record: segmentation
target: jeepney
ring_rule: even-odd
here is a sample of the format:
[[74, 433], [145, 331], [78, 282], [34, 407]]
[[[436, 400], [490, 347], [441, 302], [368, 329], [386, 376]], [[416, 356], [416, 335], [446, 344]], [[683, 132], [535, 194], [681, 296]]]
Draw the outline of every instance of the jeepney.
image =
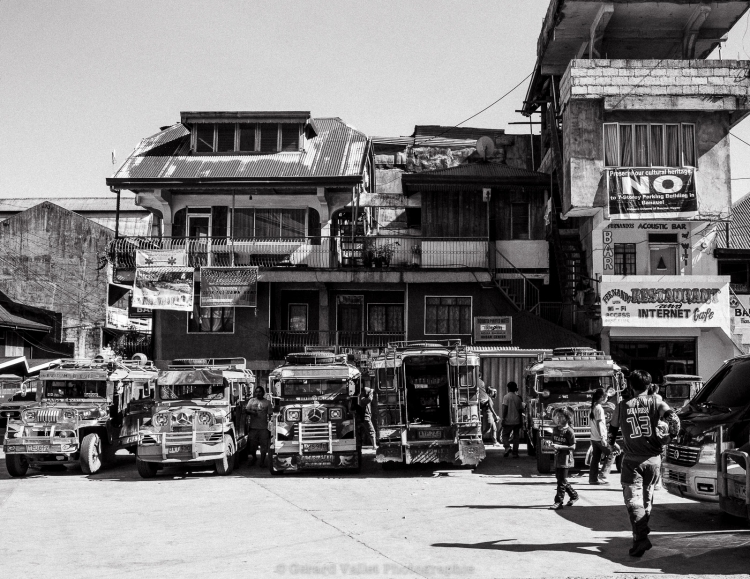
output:
[[457, 465], [476, 466], [485, 457], [478, 397], [478, 373], [480, 362], [479, 356], [459, 340], [434, 341], [413, 341], [389, 343], [383, 354], [373, 359], [372, 365], [376, 378], [378, 444], [376, 460], [386, 466], [390, 463], [427, 463], [448, 462]]
[[141, 478], [152, 478], [165, 466], [184, 466], [197, 469], [212, 467], [221, 475], [232, 474], [237, 456], [245, 451], [247, 446], [246, 405], [253, 392], [255, 381], [253, 373], [246, 369], [245, 358], [222, 359], [190, 359], [174, 360], [167, 370], [160, 370], [156, 379], [155, 402], [151, 415], [143, 422], [138, 438], [136, 466]]
[[573, 428], [576, 438], [574, 457], [585, 461], [590, 445], [589, 415], [592, 397], [596, 389], [601, 388], [607, 393], [607, 401], [602, 404], [608, 424], [611, 419], [624, 387], [624, 378], [619, 366], [605, 353], [589, 348], [559, 348], [548, 354], [540, 354], [540, 360], [525, 369], [524, 388], [524, 398], [527, 404], [526, 421], [529, 455], [536, 455], [537, 469], [540, 473], [551, 473], [554, 453], [551, 447], [551, 437], [554, 426], [552, 415], [556, 408], [569, 407], [573, 413]]
[[[670, 494], [703, 502], [719, 502], [717, 473], [722, 452], [744, 445], [750, 433], [750, 356], [740, 356], [726, 361], [687, 404], [678, 411], [681, 423], [680, 432], [668, 443], [662, 465], [662, 478], [664, 487]], [[717, 444], [721, 436], [723, 445]]]
[[38, 382], [37, 378], [30, 379], [23, 381], [20, 378], [14, 377], [11, 379], [5, 379], [0, 382], [0, 431], [4, 432], [9, 420], [20, 420], [21, 412], [26, 408], [32, 406], [36, 403], [36, 390]]
[[[733, 516], [750, 520], [750, 495], [748, 491], [750, 485], [750, 443], [747, 443], [739, 448], [722, 451], [717, 464], [717, 487], [720, 511]], [[721, 447], [723, 442], [722, 430], [718, 431], [717, 442]]]
[[271, 436], [269, 469], [272, 475], [318, 469], [341, 469], [359, 472], [361, 465], [361, 442], [357, 432], [359, 425], [356, 415], [356, 407], [361, 386], [361, 375], [356, 366], [348, 363], [347, 355], [322, 352], [307, 352], [286, 355], [284, 364], [269, 373], [269, 386], [274, 404], [274, 413], [271, 423]]
[[679, 374], [671, 374], [663, 376], [663, 382], [659, 387], [659, 393], [663, 400], [674, 410], [679, 410], [691, 400], [703, 386], [702, 378], [700, 376]]
[[6, 467], [10, 475], [16, 477], [24, 476], [30, 467], [79, 463], [84, 473], [91, 474], [98, 472], [104, 463], [111, 460], [119, 448], [135, 452], [140, 422], [151, 407], [153, 386], [157, 373], [155, 367], [141, 355], [133, 360], [125, 361], [118, 358], [107, 361], [100, 357], [93, 360], [65, 360], [55, 369], [41, 371], [38, 378], [35, 404], [22, 410], [19, 418], [9, 420], [3, 445], [6, 456]]

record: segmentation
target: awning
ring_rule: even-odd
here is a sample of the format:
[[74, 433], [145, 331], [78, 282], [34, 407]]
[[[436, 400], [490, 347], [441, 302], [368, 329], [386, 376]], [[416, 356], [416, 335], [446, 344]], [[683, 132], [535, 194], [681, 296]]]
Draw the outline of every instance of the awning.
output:
[[49, 332], [52, 328], [50, 326], [29, 320], [11, 313], [0, 304], [0, 327], [12, 329], [23, 329], [33, 331], [40, 331]]
[[0, 357], [0, 371], [22, 377], [36, 376], [41, 371], [60, 365], [62, 359], [35, 359], [27, 360], [24, 355], [19, 357]]

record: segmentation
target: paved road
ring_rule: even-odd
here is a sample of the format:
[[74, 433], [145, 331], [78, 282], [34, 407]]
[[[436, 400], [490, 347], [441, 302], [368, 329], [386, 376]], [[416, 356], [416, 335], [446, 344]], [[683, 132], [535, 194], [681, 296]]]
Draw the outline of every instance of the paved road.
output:
[[441, 471], [429, 466], [384, 472], [369, 453], [361, 475], [312, 475], [271, 477], [267, 470], [242, 464], [231, 477], [168, 470], [156, 480], [140, 480], [131, 455], [118, 455], [116, 465], [89, 477], [76, 468], [60, 472], [33, 472], [23, 480], [9, 479], [0, 453], [0, 576], [5, 577], [249, 577], [333, 577], [462, 578], [587, 576], [670, 573], [680, 575], [750, 573], [750, 529], [743, 524], [724, 520], [715, 506], [693, 503], [658, 491], [652, 538], [655, 546], [641, 560], [629, 557], [630, 530], [618, 487], [589, 487], [583, 477], [577, 486], [582, 499], [573, 507], [554, 512], [547, 509], [554, 495], [554, 477], [537, 475], [533, 458], [504, 459], [499, 450], [490, 449], [488, 459], [475, 471], [452, 469]]

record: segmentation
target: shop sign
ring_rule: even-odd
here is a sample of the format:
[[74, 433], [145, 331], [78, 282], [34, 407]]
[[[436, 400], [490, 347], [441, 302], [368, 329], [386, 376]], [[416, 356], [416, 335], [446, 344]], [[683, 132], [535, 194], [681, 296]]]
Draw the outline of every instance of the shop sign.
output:
[[106, 314], [107, 315], [105, 327], [112, 329], [124, 331], [133, 330], [143, 332], [151, 332], [151, 310], [146, 310], [149, 314], [149, 318], [130, 318], [127, 310], [112, 307], [108, 307]]
[[695, 170], [691, 168], [620, 168], [606, 170], [610, 217], [614, 219], [662, 219], [695, 217], [697, 213], [697, 201], [695, 185]]
[[147, 268], [137, 268], [132, 297], [132, 305], [136, 308], [187, 311], [193, 311], [193, 301], [194, 269], [184, 267], [168, 267]]
[[720, 327], [729, 335], [729, 290], [728, 277], [725, 282], [715, 278], [709, 280], [695, 276], [603, 276], [601, 284], [602, 325], [612, 327]]
[[750, 334], [750, 295], [737, 295], [733, 294], [730, 299], [730, 304], [734, 326], [734, 333]]
[[508, 316], [500, 317], [474, 317], [474, 342], [487, 341], [512, 341], [512, 318]]
[[136, 249], [136, 267], [185, 267], [188, 265], [186, 249]]
[[105, 370], [78, 370], [72, 371], [50, 370], [40, 371], [39, 378], [42, 380], [107, 380], [108, 376], [108, 372]]
[[200, 302], [201, 307], [257, 307], [257, 293], [258, 267], [232, 268], [204, 267], [201, 269]]

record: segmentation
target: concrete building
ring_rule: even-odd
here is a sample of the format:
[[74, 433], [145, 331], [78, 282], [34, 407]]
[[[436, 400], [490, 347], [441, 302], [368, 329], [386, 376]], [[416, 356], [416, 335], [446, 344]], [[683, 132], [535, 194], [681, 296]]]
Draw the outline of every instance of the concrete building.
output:
[[553, 197], [553, 258], [567, 283], [562, 291], [575, 310], [577, 331], [601, 339], [602, 348], [627, 367], [648, 369], [658, 381], [666, 373], [697, 373], [707, 377], [727, 358], [739, 351], [732, 338], [729, 320], [729, 278], [720, 275], [714, 251], [717, 236], [731, 216], [731, 190], [729, 131], [750, 112], [750, 61], [706, 60], [729, 30], [749, 8], [750, 1], [727, 0], [701, 3], [676, 1], [606, 2], [551, 0], [539, 39], [537, 61], [523, 106], [526, 114], [540, 113], [542, 124], [541, 170], [550, 174], [558, 186]]
[[[151, 251], [150, 268], [161, 249], [196, 273], [192, 312], [155, 309], [155, 358], [160, 366], [175, 358], [243, 356], [261, 378], [288, 353], [313, 346], [352, 352], [363, 363], [391, 340], [459, 338], [467, 343], [536, 348], [591, 343], [539, 317], [539, 293], [550, 273], [542, 223], [549, 177], [530, 170], [531, 146], [500, 131], [470, 132], [439, 137], [440, 127], [418, 128], [410, 139], [369, 138], [337, 118], [312, 118], [308, 112], [183, 112], [179, 122], [144, 140], [107, 183], [112, 189], [136, 192], [136, 203], [152, 212], [161, 236], [124, 238], [111, 244], [108, 254], [116, 281], [131, 284], [139, 269], [135, 260]], [[210, 266], [259, 267], [256, 307], [204, 307], [201, 286]], [[477, 139], [488, 136], [481, 153], [477, 152]]]

